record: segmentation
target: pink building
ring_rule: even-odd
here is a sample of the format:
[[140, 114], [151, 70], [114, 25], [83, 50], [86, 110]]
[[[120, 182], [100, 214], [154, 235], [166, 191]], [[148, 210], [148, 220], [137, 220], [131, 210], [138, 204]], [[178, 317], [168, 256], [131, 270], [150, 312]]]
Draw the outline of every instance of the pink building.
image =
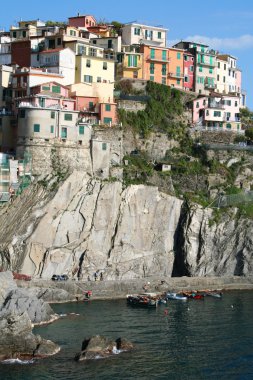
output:
[[210, 129], [229, 130], [239, 132], [241, 131], [241, 126], [239, 110], [240, 108], [240, 96], [230, 96], [222, 95], [218, 93], [214, 93], [211, 95], [207, 96], [196, 99], [193, 102], [193, 122], [194, 126], [206, 129], [212, 128]]
[[88, 123], [95, 124], [112, 124], [112, 125], [117, 123], [117, 116], [116, 103], [110, 102], [104, 103], [99, 101], [99, 97], [83, 96], [73, 96], [76, 101], [76, 110], [80, 111], [81, 116], [82, 114], [83, 121]]
[[183, 68], [184, 72], [184, 85], [183, 83], [184, 90], [189, 91], [194, 91], [194, 86], [195, 66], [195, 60], [194, 55], [189, 52], [185, 51], [184, 54]]
[[21, 106], [34, 107], [43, 108], [62, 109], [72, 111], [76, 108], [74, 99], [69, 98], [69, 90], [67, 87], [60, 84], [56, 82], [48, 82], [43, 84], [37, 85], [30, 88], [30, 96], [24, 96], [20, 98], [16, 98], [19, 107]]
[[82, 15], [78, 14], [77, 16], [73, 17], [71, 17], [68, 19], [69, 23], [70, 26], [87, 28], [88, 27], [95, 26], [97, 23], [95, 18], [91, 15]]

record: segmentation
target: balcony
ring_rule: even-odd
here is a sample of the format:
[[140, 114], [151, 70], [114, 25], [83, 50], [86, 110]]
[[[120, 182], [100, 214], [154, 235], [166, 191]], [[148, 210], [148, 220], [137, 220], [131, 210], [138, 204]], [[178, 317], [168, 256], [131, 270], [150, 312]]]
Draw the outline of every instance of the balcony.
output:
[[211, 83], [205, 83], [204, 87], [207, 89], [216, 89], [217, 88], [217, 84]]
[[156, 57], [149, 55], [146, 57], [146, 60], [156, 62], [167, 63], [171, 62], [170, 61], [168, 58], [164, 59], [161, 57]]
[[221, 103], [213, 101], [214, 102], [209, 102], [206, 108], [217, 109], [224, 109], [224, 105], [221, 104]]
[[135, 65], [137, 66], [132, 65], [128, 66], [129, 65], [124, 65], [123, 68], [125, 70], [138, 70], [142, 68], [142, 65], [140, 64]]
[[173, 72], [169, 72], [168, 75], [170, 77], [179, 79], [184, 78], [184, 77], [183, 73], [178, 73], [180, 72], [175, 73]]

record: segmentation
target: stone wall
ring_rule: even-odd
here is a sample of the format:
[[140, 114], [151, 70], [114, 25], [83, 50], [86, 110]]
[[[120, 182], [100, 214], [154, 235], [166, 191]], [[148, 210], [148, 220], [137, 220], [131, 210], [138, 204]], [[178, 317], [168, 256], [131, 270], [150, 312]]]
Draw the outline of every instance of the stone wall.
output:
[[136, 112], [141, 111], [145, 110], [146, 106], [146, 103], [138, 101], [126, 100], [119, 100], [118, 103], [118, 107], [119, 109], [123, 109], [129, 112], [133, 112], [138, 113]]

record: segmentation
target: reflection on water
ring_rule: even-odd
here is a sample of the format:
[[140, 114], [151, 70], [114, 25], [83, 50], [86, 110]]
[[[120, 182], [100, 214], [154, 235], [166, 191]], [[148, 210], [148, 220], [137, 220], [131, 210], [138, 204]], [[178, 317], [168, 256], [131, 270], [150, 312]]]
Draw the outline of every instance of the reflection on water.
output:
[[[0, 378], [5, 380], [56, 379], [66, 380], [71, 379], [167, 379], [253, 379], [253, 292], [232, 292], [224, 295], [223, 300], [207, 297], [204, 301], [192, 300], [184, 302], [170, 300], [167, 305], [161, 305], [155, 310], [144, 310], [127, 306], [125, 301], [93, 301], [89, 303], [77, 303], [53, 305], [54, 310], [60, 314], [68, 314], [51, 325], [36, 328], [35, 332], [61, 345], [61, 352], [55, 356], [29, 365], [11, 364], [0, 364]], [[86, 337], [98, 334], [104, 335], [115, 339], [120, 336], [134, 342], [136, 347], [134, 351], [113, 356], [107, 359], [78, 363], [73, 360], [76, 353], [80, 350], [82, 341]]]

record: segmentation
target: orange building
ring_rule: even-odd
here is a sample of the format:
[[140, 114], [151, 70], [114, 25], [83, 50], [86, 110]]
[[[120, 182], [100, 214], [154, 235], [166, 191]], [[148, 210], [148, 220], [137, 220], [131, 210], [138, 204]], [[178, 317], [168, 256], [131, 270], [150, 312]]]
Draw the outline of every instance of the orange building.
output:
[[142, 79], [147, 80], [153, 81], [161, 84], [168, 85], [169, 59], [169, 48], [154, 47], [156, 46], [140, 45], [140, 52], [143, 53], [143, 66]]
[[183, 82], [184, 76], [184, 51], [183, 49], [173, 48], [169, 48], [169, 64], [168, 81], [168, 85], [176, 88], [183, 89], [184, 85], [184, 80]]

